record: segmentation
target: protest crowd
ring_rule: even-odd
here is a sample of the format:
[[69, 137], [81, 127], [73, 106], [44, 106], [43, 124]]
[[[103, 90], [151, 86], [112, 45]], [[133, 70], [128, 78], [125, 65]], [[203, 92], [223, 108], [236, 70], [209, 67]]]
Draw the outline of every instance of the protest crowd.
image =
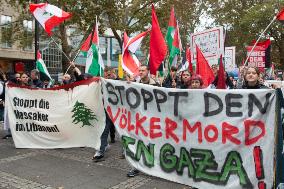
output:
[[[125, 72], [125, 78], [119, 78], [115, 69], [107, 66], [104, 70], [104, 79], [121, 80], [128, 83], [133, 82], [141, 83], [142, 84], [168, 88], [187, 89], [214, 89], [218, 88], [218, 68], [214, 64], [212, 68], [215, 78], [209, 86], [205, 87], [203, 84], [203, 78], [199, 75], [195, 74], [191, 74], [189, 70], [179, 72], [176, 67], [172, 66], [168, 75], [165, 77], [158, 78], [150, 74], [148, 65], [141, 65], [139, 68], [139, 75], [135, 78]], [[9, 82], [20, 86], [34, 88], [48, 88], [57, 87], [92, 78], [93, 76], [87, 73], [83, 73], [78, 69], [72, 61], [70, 70], [71, 74], [64, 74], [61, 83], [55, 83], [51, 85], [49, 79], [45, 79], [41, 80], [40, 73], [36, 68], [29, 73], [16, 73], [10, 77], [7, 77], [2, 71], [0, 88], [1, 96], [1, 120], [4, 121], [4, 115], [5, 87], [5, 83]], [[255, 67], [241, 66], [239, 72], [240, 74], [238, 79], [236, 80], [225, 72], [224, 77], [225, 90], [244, 89], [275, 89], [280, 97], [281, 101], [280, 100], [281, 107], [284, 107], [284, 101], [280, 85], [270, 85], [266, 83], [265, 76]], [[115, 143], [115, 127], [106, 111], [106, 119], [105, 128], [101, 137], [101, 147], [92, 158], [96, 162], [101, 161], [104, 157], [105, 152], [110, 146], [108, 143], [108, 138], [110, 135], [110, 143]], [[140, 172], [136, 169], [132, 169], [126, 175], [130, 177], [136, 176]], [[2, 138], [5, 139], [12, 137], [10, 130], [8, 130], [6, 135]], [[121, 158], [126, 158], [122, 148]]]

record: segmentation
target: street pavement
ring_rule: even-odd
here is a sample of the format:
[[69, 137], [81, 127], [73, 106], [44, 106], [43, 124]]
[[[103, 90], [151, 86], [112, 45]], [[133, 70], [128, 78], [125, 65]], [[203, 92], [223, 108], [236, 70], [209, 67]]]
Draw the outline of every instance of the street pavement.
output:
[[50, 150], [28, 149], [16, 149], [13, 142], [13, 139], [1, 139], [5, 134], [2, 124], [0, 127], [0, 189], [152, 189], [190, 189], [190, 187], [172, 182], [162, 179], [144, 174], [141, 174], [132, 178], [128, 178], [126, 175], [131, 168], [125, 159], [120, 159], [121, 149], [121, 145], [119, 141], [111, 145], [105, 155], [105, 161], [95, 163], [91, 159], [95, 152], [93, 148], [80, 148], [60, 149]]

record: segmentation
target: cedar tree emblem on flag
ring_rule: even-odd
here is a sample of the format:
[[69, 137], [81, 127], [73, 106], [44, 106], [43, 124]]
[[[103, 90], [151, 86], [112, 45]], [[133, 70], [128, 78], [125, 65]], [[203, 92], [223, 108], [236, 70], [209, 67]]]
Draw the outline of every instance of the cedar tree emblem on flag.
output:
[[89, 122], [93, 120], [94, 120], [98, 121], [97, 117], [91, 109], [87, 108], [85, 104], [80, 102], [76, 101], [75, 105], [73, 107], [73, 111], [72, 109], [73, 114], [72, 116], [73, 120], [72, 122], [76, 124], [79, 124], [77, 123], [82, 122], [83, 125], [80, 127], [89, 126], [94, 126]]

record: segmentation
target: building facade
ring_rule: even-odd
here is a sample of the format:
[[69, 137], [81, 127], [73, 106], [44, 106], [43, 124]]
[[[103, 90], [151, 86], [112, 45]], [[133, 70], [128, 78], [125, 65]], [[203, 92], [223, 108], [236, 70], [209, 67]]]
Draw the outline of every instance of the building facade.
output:
[[[0, 19], [0, 71], [7, 73], [12, 73], [16, 71], [22, 72], [27, 69], [31, 69], [34, 65], [34, 57], [35, 57], [33, 41], [33, 20], [25, 20], [19, 21], [18, 16], [19, 18], [18, 12], [14, 10], [15, 9], [8, 5], [5, 1], [1, 0]], [[22, 27], [21, 34], [16, 32], [18, 27]], [[26, 42], [20, 42], [24, 40]]]

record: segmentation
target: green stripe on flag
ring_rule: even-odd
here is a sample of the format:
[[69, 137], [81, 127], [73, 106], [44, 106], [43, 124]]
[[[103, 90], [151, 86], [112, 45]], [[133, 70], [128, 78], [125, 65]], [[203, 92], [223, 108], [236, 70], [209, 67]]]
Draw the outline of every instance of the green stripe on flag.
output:
[[171, 52], [173, 42], [174, 38], [174, 34], [175, 28], [171, 26], [169, 26], [167, 30], [166, 39], [168, 47], [168, 52]]

